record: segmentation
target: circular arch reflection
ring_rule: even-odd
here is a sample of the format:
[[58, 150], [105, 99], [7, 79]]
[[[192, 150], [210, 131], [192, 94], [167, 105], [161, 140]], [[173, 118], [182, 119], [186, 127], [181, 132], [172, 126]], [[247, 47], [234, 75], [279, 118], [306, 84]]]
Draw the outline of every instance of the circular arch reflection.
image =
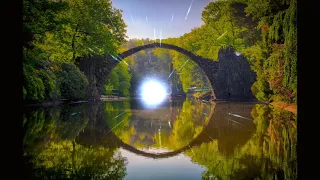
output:
[[[215, 107], [215, 103], [213, 103], [210, 107], [210, 112], [204, 116], [204, 123], [201, 127], [201, 131], [196, 133], [196, 135], [191, 141], [187, 142], [183, 142], [181, 146], [177, 148], [172, 149], [171, 151], [158, 153], [148, 152], [143, 150], [143, 149], [136, 147], [127, 142], [116, 135], [118, 133], [112, 132], [112, 128], [108, 127], [109, 131], [104, 128], [99, 129], [100, 132], [106, 136], [108, 136], [108, 142], [112, 141], [115, 145], [131, 152], [142, 156], [157, 159], [162, 158], [166, 158], [175, 156], [195, 146], [201, 145], [204, 141], [203, 139], [208, 139], [208, 141], [210, 141], [215, 137], [210, 137], [205, 133], [209, 123], [212, 121], [212, 116], [214, 112]], [[193, 108], [193, 110], [197, 111], [204, 114], [206, 114], [202, 112], [198, 110], [200, 109]], [[183, 126], [188, 124], [179, 124]], [[181, 118], [176, 121], [181, 121]], [[173, 124], [173, 128], [175, 128], [175, 125]], [[156, 131], [155, 136], [157, 133]], [[204, 105], [206, 104], [201, 104]]]

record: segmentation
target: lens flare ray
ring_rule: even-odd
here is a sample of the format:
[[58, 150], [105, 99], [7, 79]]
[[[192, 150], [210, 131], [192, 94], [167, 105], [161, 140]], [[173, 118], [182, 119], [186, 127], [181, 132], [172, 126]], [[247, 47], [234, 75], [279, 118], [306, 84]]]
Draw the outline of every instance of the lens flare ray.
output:
[[221, 37], [223, 37], [227, 32], [226, 30], [226, 32], [222, 34], [222, 35], [217, 38], [218, 41]]
[[237, 124], [243, 125], [242, 124], [236, 121], [229, 119], [228, 120]]
[[[110, 130], [106, 133], [108, 134], [110, 132], [123, 122], [125, 119], [124, 119], [121, 121]], [[116, 118], [120, 116], [125, 113], [127, 112], [125, 111], [115, 117]]]
[[125, 119], [123, 119], [123, 120], [119, 122], [119, 123], [106, 133], [107, 134], [110, 132], [123, 122]]
[[172, 15], [171, 22], [171, 24], [174, 18], [174, 13]]
[[119, 62], [122, 62], [129, 66], [130, 65], [126, 62], [117, 54], [117, 55], [119, 58], [120, 59], [122, 60]]
[[156, 31], [154, 27], [154, 40], [156, 44]]
[[149, 63], [151, 63], [151, 58], [150, 51], [148, 52], [149, 56]]
[[162, 34], [162, 29], [161, 27], [160, 36], [160, 48], [161, 46]]
[[[119, 59], [112, 55], [113, 54], [108, 53], [114, 60], [120, 62], [121, 63], [122, 62], [129, 66], [129, 64], [127, 63], [122, 59], [121, 58], [118, 54], [117, 57], [118, 55]], [[120, 58], [121, 60], [122, 61], [119, 60]]]
[[179, 69], [179, 71], [183, 68], [190, 59], [188, 59]]
[[97, 53], [95, 51], [88, 47], [89, 51], [94, 52], [92, 53]]
[[169, 74], [168, 79], [170, 78], [174, 71], [173, 69], [172, 72]]
[[127, 112], [125, 111], [115, 117], [113, 118], [116, 118], [124, 114], [125, 113]]
[[189, 8], [185, 18], [185, 21], [187, 19], [188, 15], [190, 12], [193, 2], [193, 0], [192, 1]]
[[130, 15], [133, 25], [135, 25], [131, 12]]
[[119, 62], [122, 62], [120, 61], [115, 57], [111, 54], [109, 53], [110, 56], [115, 60]]
[[244, 119], [251, 120], [253, 120], [239, 115], [235, 114], [228, 113], [229, 115], [241, 118]]

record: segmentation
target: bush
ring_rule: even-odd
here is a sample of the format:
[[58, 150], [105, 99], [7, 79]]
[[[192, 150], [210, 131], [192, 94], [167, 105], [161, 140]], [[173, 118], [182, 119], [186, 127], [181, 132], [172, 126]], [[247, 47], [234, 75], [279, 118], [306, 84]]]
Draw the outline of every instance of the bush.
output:
[[267, 81], [263, 78], [257, 78], [257, 81], [253, 83], [252, 87], [251, 88], [253, 95], [260, 101], [267, 101], [269, 100], [269, 96], [271, 92], [269, 88], [269, 85]]
[[[56, 90], [56, 78], [55, 74], [47, 70], [39, 70], [38, 75], [40, 77], [43, 82], [45, 89], [45, 99], [47, 100], [51, 100], [58, 97], [54, 97], [53, 99], [53, 95]], [[57, 93], [56, 93], [54, 94], [59, 94]]]
[[37, 101], [41, 101], [44, 100], [45, 94], [45, 88], [43, 82], [39, 77], [36, 70], [34, 70], [34, 68], [28, 65], [24, 65], [23, 69], [24, 79], [24, 96], [25, 100]]
[[64, 63], [61, 65], [61, 69], [57, 76], [58, 78], [59, 86], [62, 99], [63, 98], [73, 100], [77, 100], [84, 99], [85, 97], [85, 91], [87, 87], [88, 83], [88, 81], [86, 77], [74, 64], [68, 63]]

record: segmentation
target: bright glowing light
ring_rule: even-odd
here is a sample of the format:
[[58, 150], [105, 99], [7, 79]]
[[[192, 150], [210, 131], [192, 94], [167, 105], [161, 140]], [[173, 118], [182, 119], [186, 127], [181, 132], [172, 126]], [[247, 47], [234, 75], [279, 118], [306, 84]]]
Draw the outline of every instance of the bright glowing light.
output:
[[165, 88], [160, 84], [161, 83], [153, 80], [152, 80], [145, 82], [142, 86], [142, 99], [146, 104], [151, 105], [155, 105], [160, 104], [166, 97], [166, 93], [167, 95]]
[[240, 52], [236, 52], [236, 56], [240, 56], [242, 54]]

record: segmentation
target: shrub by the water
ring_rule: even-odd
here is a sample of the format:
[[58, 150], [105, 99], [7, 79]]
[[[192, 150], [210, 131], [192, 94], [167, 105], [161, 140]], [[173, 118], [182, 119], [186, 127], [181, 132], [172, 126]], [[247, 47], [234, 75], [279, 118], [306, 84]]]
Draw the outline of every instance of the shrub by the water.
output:
[[45, 88], [44, 84], [42, 80], [38, 75], [36, 70], [32, 67], [28, 65], [24, 65], [23, 69], [24, 79], [24, 83], [23, 81], [24, 87], [23, 95], [25, 99], [25, 100], [34, 101], [40, 101], [44, 100], [45, 96]]
[[[56, 77], [54, 73], [48, 70], [47, 70], [42, 69], [38, 71], [38, 75], [41, 79], [44, 85], [45, 91], [45, 99], [47, 100], [51, 100], [57, 98], [57, 93], [53, 93], [59, 90], [55, 88], [57, 88], [56, 85]], [[56, 94], [55, 95], [55, 96], [52, 95]]]
[[60, 89], [61, 97], [65, 99], [76, 100], [84, 99], [85, 97], [85, 91], [87, 87], [88, 83], [88, 81], [86, 77], [74, 64], [68, 63], [63, 63], [61, 66], [61, 70], [59, 71], [57, 75]]

